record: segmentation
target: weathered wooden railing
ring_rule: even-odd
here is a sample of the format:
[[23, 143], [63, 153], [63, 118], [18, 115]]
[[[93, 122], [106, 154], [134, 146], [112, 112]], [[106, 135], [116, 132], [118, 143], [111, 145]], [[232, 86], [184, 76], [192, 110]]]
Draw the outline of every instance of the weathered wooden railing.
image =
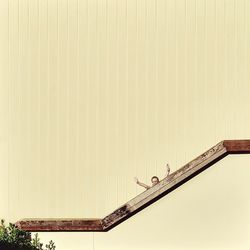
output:
[[213, 164], [229, 154], [237, 154], [250, 153], [250, 140], [224, 140], [219, 143], [190, 162], [185, 165], [162, 180], [156, 185], [140, 194], [105, 217], [101, 219], [83, 219], [79, 218], [51, 219], [48, 218], [44, 219], [23, 219], [14, 223], [21, 229], [34, 232], [35, 231], [102, 231], [104, 232], [109, 230], [156, 201], [181, 185]]

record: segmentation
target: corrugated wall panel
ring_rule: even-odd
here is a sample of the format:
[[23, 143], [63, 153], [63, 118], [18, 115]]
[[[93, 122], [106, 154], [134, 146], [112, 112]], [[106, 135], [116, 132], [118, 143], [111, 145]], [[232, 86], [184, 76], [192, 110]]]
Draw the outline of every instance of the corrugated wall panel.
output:
[[[1, 176], [0, 191], [2, 201], [0, 205], [1, 216], [12, 222], [24, 217], [102, 217], [143, 190], [134, 183], [134, 175], [148, 184], [152, 175], [165, 176], [164, 166], [167, 161], [173, 171], [223, 139], [249, 138], [250, 117], [248, 112], [250, 87], [249, 17], [250, 5], [248, 0], [60, 0], [2, 0], [0, 4], [0, 54], [0, 160]], [[235, 249], [247, 249], [250, 245], [246, 235], [249, 230], [249, 199], [241, 181], [247, 181], [249, 156], [231, 157], [214, 169], [206, 173], [167, 198], [107, 234], [73, 234], [66, 240], [64, 235], [40, 233], [43, 238], [53, 238], [58, 244], [58, 249], [110, 249], [114, 248], [159, 249], [167, 246], [173, 249], [189, 249], [200, 248], [219, 249], [225, 247]], [[177, 216], [183, 207], [187, 208], [189, 219]], [[240, 218], [231, 210], [223, 213], [224, 203], [240, 213]], [[210, 215], [205, 217], [195, 207], [201, 200], [200, 209]], [[225, 222], [230, 217], [230, 227], [236, 231], [228, 230]], [[220, 226], [212, 230], [216, 224], [214, 218], [218, 219]], [[153, 217], [161, 218], [158, 226]], [[169, 242], [164, 236], [166, 225]], [[186, 231], [186, 235], [181, 241], [180, 234]], [[245, 168], [243, 175], [239, 170], [241, 166]], [[231, 193], [233, 202], [227, 202]], [[234, 182], [231, 190], [228, 181]], [[210, 194], [211, 182], [215, 185]], [[232, 237], [227, 241], [227, 231]], [[210, 195], [220, 192], [215, 198]], [[126, 233], [126, 243], [122, 240]], [[183, 229], [180, 220], [184, 219]], [[235, 173], [238, 179], [234, 183]], [[200, 225], [197, 218], [203, 221]], [[216, 200], [217, 212], [214, 206]], [[242, 246], [236, 245], [240, 241]]]

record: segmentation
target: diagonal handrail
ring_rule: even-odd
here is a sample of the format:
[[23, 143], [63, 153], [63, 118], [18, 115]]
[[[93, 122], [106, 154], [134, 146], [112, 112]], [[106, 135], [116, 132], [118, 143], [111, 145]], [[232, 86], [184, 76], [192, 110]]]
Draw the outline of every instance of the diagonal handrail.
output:
[[23, 219], [16, 222], [15, 225], [19, 228], [24, 230], [33, 232], [38, 231], [45, 231], [49, 232], [56, 231], [96, 231], [105, 232], [110, 230], [143, 209], [152, 204], [159, 199], [171, 192], [175, 189], [223, 158], [229, 154], [241, 154], [250, 153], [250, 140], [225, 140], [220, 142], [182, 167], [165, 178], [151, 188], [143, 192], [103, 218], [89, 219], [75, 218], [53, 219], [48, 218], [44, 219], [39, 218]]

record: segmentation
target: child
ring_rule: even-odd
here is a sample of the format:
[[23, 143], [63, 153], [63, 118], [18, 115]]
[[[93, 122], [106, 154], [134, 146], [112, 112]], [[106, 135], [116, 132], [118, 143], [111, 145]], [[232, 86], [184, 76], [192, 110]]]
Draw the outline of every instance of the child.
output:
[[[153, 176], [151, 179], [152, 186], [151, 187], [139, 181], [137, 177], [134, 178], [136, 183], [141, 186], [147, 189], [147, 190], [155, 185], [160, 182], [159, 178], [157, 176]], [[169, 175], [170, 171], [170, 169], [169, 164], [166, 164], [167, 171], [165, 177], [163, 178], [165, 178]]]

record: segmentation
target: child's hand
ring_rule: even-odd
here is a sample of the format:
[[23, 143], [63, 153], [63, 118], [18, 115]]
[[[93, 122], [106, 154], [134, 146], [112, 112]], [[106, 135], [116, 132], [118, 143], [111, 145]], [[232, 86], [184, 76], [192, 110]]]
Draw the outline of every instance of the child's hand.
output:
[[170, 172], [170, 168], [168, 162], [166, 165], [167, 170], [165, 175], [166, 177], [169, 176]]
[[170, 172], [170, 168], [168, 163], [167, 162], [166, 167], [168, 172]]

